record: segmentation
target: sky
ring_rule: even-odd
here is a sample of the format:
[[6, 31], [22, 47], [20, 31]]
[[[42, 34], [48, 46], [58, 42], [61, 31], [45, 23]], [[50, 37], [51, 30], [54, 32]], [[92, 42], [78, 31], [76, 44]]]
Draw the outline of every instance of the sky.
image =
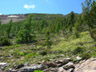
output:
[[81, 13], [82, 12], [82, 8], [81, 3], [85, 1], [83, 0], [0, 0], [0, 15], [5, 14], [19, 14], [34, 13], [40, 13], [55, 14], [64, 14], [65, 15], [71, 12], [72, 11], [74, 11], [76, 13]]

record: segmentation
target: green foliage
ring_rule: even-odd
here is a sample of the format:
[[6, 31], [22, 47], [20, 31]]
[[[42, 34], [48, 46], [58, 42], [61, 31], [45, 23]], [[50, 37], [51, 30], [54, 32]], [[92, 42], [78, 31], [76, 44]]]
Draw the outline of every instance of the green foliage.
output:
[[85, 50], [86, 51], [85, 49], [81, 47], [77, 47], [73, 52], [74, 55], [78, 54], [82, 54]]
[[96, 28], [96, 1], [95, 0], [91, 1], [93, 0], [84, 0], [86, 1], [82, 4], [83, 6], [83, 17], [84, 23], [88, 25], [91, 37], [95, 40], [94, 34], [96, 31], [94, 32], [93, 33], [93, 28]]
[[45, 71], [39, 70], [34, 70], [34, 72], [43, 72]]
[[21, 45], [20, 44], [16, 44], [15, 47], [20, 47]]
[[81, 54], [81, 57], [84, 59], [89, 59], [91, 57], [90, 53], [83, 52], [85, 53]]
[[0, 37], [0, 45], [3, 46], [7, 46], [11, 45], [11, 44], [10, 40], [6, 37]]
[[20, 43], [29, 43], [33, 41], [33, 37], [31, 33], [32, 29], [31, 31], [31, 25], [32, 15], [29, 15], [23, 26], [23, 29], [18, 32], [17, 37], [17, 41], [15, 42]]
[[61, 27], [61, 23], [60, 19], [57, 19], [56, 30], [57, 35], [58, 34], [62, 26]]
[[45, 37], [46, 39], [44, 44], [48, 47], [46, 48], [51, 48], [52, 42], [50, 39], [50, 32], [48, 30], [45, 35]]
[[74, 12], [72, 11], [69, 15], [68, 20], [68, 24], [67, 25], [68, 29], [72, 32], [72, 27], [74, 27]]
[[19, 49], [15, 49], [15, 52], [18, 53], [19, 51]]
[[48, 26], [47, 22], [45, 21], [47, 20], [42, 20], [40, 24], [40, 32], [42, 32], [44, 28]]
[[14, 48], [14, 46], [9, 46], [9, 50], [10, 49]]
[[8, 38], [9, 36], [10, 38], [10, 34], [12, 26], [12, 18], [8, 24], [6, 32]]
[[29, 43], [33, 41], [33, 36], [31, 35], [29, 30], [24, 29], [20, 31], [19, 31], [17, 35], [17, 41], [15, 42], [20, 43]]
[[32, 22], [31, 24], [32, 18], [32, 14], [30, 14], [24, 23], [23, 28], [24, 29], [30, 31], [31, 31], [31, 26]]
[[23, 56], [26, 54], [23, 52], [19, 52], [18, 55]]
[[25, 57], [28, 58], [32, 57], [34, 54], [32, 53], [28, 53], [28, 55], [27, 53]]

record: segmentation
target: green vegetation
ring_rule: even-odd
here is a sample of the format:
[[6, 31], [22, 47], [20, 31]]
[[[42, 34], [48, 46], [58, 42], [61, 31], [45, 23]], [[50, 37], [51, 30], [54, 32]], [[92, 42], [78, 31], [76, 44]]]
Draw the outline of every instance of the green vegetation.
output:
[[6, 37], [0, 37], [0, 45], [3, 46], [7, 45], [7, 46], [11, 45], [11, 44], [10, 40]]

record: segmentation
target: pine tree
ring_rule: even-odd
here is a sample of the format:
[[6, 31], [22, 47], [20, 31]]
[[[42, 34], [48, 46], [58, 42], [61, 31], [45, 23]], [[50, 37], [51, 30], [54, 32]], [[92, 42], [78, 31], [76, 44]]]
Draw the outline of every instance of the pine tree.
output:
[[33, 41], [33, 35], [31, 33], [31, 27], [32, 15], [29, 15], [29, 16], [25, 22], [23, 26], [22, 30], [19, 31], [17, 35], [17, 43], [29, 43]]
[[46, 48], [51, 48], [52, 43], [50, 39], [50, 32], [48, 31], [46, 31], [45, 37], [46, 41], [45, 39], [45, 45], [48, 47]]
[[12, 27], [12, 22], [13, 24], [12, 20], [12, 18], [8, 24], [6, 31], [8, 39], [10, 36], [11, 29]]
[[73, 10], [69, 15], [68, 19], [68, 23], [67, 26], [70, 31], [71, 33], [72, 31], [73, 26], [74, 28], [74, 15], [75, 17]]
[[84, 23], [88, 25], [90, 34], [93, 39], [96, 40], [96, 24], [95, 26], [96, 22], [96, 1], [95, 0], [91, 1], [93, 0], [84, 0], [86, 1], [82, 4], [83, 8], [83, 17]]

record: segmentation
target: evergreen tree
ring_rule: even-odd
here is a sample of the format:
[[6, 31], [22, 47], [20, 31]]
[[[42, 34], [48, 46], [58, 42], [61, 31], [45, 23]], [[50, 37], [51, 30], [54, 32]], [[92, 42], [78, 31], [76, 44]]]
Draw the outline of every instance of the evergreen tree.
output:
[[79, 37], [79, 32], [83, 31], [82, 30], [82, 22], [81, 15], [79, 16], [78, 17], [75, 24], [74, 25], [74, 32], [77, 38]]
[[61, 23], [60, 19], [57, 19], [56, 30], [57, 35], [58, 34], [62, 26]]
[[45, 45], [48, 47], [46, 48], [51, 48], [52, 43], [50, 39], [50, 32], [48, 31], [46, 31], [45, 37], [46, 41], [45, 39]]
[[8, 39], [10, 36], [10, 34], [12, 26], [12, 18], [8, 24], [6, 31]]
[[32, 15], [29, 15], [29, 16], [25, 22], [23, 26], [23, 29], [18, 32], [17, 37], [17, 43], [29, 43], [33, 41], [33, 35], [31, 33], [31, 25]]
[[44, 19], [41, 21], [40, 28], [40, 32], [42, 32], [44, 28], [48, 26], [46, 21]]
[[74, 15], [75, 17], [73, 10], [69, 15], [68, 20], [68, 24], [67, 25], [68, 29], [72, 32], [72, 27], [74, 27]]
[[86, 23], [88, 25], [90, 34], [93, 39], [96, 40], [96, 24], [95, 26], [96, 22], [96, 16], [95, 18], [96, 14], [96, 1], [95, 0], [91, 1], [93, 0], [84, 0], [86, 1], [82, 4], [83, 8], [83, 15], [84, 23]]

